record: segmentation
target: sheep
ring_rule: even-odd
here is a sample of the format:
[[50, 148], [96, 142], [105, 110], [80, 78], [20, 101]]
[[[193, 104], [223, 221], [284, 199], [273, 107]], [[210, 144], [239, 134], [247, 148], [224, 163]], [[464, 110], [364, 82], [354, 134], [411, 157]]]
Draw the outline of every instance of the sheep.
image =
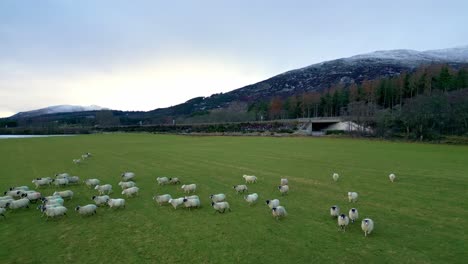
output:
[[5, 207], [7, 208], [14, 209], [25, 208], [23, 207], [29, 208], [29, 203], [30, 201], [26, 198], [22, 198], [18, 200], [14, 200], [10, 202], [6, 203]]
[[245, 185], [234, 185], [233, 187], [236, 191], [237, 193], [244, 192], [248, 191], [248, 187]]
[[339, 174], [337, 173], [333, 173], [332, 177], [335, 182], [338, 181], [339, 177]]
[[184, 198], [183, 200], [184, 206], [190, 210], [192, 207], [196, 207], [196, 208], [200, 207], [200, 200], [195, 198], [196, 199], [190, 199]]
[[164, 185], [169, 183], [169, 179], [166, 177], [159, 177], [156, 179], [159, 185]]
[[286, 178], [281, 178], [280, 185], [288, 185], [288, 179]]
[[189, 184], [187, 185], [183, 185], [182, 184], [181, 189], [183, 189], [185, 193], [195, 192], [197, 187], [196, 184]]
[[100, 184], [100, 180], [96, 179], [87, 179], [86, 181], [85, 179], [85, 184], [86, 184], [88, 188], [95, 187], [95, 186]]
[[10, 196], [14, 198], [18, 198], [21, 197], [21, 193], [22, 195], [21, 191], [17, 190], [13, 190], [9, 191], [5, 191], [4, 194], [6, 196]]
[[161, 206], [163, 205], [161, 204], [167, 203], [172, 199], [171, 195], [167, 194], [162, 194], [164, 195], [155, 196], [154, 195], [153, 200], [159, 204]]
[[106, 185], [97, 185], [95, 186], [95, 190], [98, 190], [100, 196], [101, 195], [102, 195], [106, 193], [106, 191], [108, 195], [109, 194], [112, 192], [112, 185], [108, 184], [104, 184]]
[[54, 217], [66, 215], [67, 209], [66, 207], [62, 206], [57, 206], [55, 207], [46, 207], [42, 208], [42, 212], [46, 214], [47, 218], [48, 221], [49, 217]]
[[55, 175], [56, 177], [56, 179], [61, 179], [70, 177], [71, 176], [67, 173], [59, 173]]
[[374, 224], [373, 220], [369, 218], [365, 218], [362, 222], [361, 225], [362, 230], [364, 231], [365, 235], [366, 236], [372, 232], [374, 228]]
[[81, 156], [82, 159], [86, 159], [90, 157], [92, 155], [90, 153], [86, 153], [82, 155]]
[[230, 212], [231, 211], [229, 203], [224, 201], [225, 202], [212, 202], [211, 204], [214, 209], [215, 209], [215, 214], [216, 212], [223, 213], [226, 211], [227, 208]]
[[122, 172], [121, 178], [122, 176], [122, 181], [127, 181], [134, 178], [135, 177], [135, 173], [131, 172], [124, 172], [123, 174]]
[[341, 214], [338, 218], [338, 224], [343, 231], [344, 233], [347, 225], [348, 227], [349, 222], [349, 218], [344, 214]]
[[10, 203], [15, 200], [11, 197], [9, 198], [11, 199], [1, 199], [0, 202], [0, 208], [5, 208], [6, 206], [6, 204]]
[[199, 199], [199, 196], [197, 195], [192, 195], [190, 196], [186, 196], [183, 198], [188, 199]]
[[4, 196], [2, 196], [1, 195], [0, 200], [10, 199], [13, 199], [13, 197], [8, 195]]
[[28, 191], [29, 189], [29, 187], [27, 186], [18, 186], [16, 187], [10, 187], [9, 189], [10, 191], [17, 190]]
[[125, 208], [125, 199], [119, 198], [117, 199], [109, 199], [108, 202], [107, 202], [110, 208], [118, 208], [122, 207]]
[[45, 210], [42, 209], [45, 209], [54, 207], [63, 206], [62, 204], [51, 204], [49, 205], [39, 205], [38, 204], [37, 209], [41, 211], [42, 213], [41, 217], [43, 217], [45, 214]]
[[127, 189], [124, 189], [121, 194], [124, 195], [124, 194], [128, 196], [126, 197], [130, 197], [134, 195], [138, 195], [139, 189], [138, 187], [131, 187]]
[[74, 184], [79, 183], [80, 178], [77, 176], [72, 176], [68, 178], [69, 184]]
[[178, 209], [176, 208], [184, 202], [182, 201], [186, 198], [180, 197], [182, 198], [171, 199], [167, 202], [169, 203], [175, 208], [173, 209]]
[[80, 159], [73, 159], [73, 163], [76, 164], [80, 164], [82, 160]]
[[212, 202], [221, 202], [225, 200], [226, 199], [226, 195], [222, 193], [218, 194], [213, 194], [209, 196]]
[[349, 218], [352, 222], [353, 223], [359, 218], [359, 214], [357, 209], [356, 208], [352, 208], [351, 210], [350, 208], [349, 214]]
[[51, 199], [44, 199], [43, 202], [44, 205], [63, 205], [64, 201], [64, 199], [60, 197], [59, 198]]
[[58, 178], [54, 180], [53, 181], [56, 186], [65, 186], [69, 184], [69, 182], [68, 178]]
[[0, 208], [0, 215], [4, 217], [5, 218], [6, 218], [5, 214], [6, 210], [5, 208]]
[[181, 183], [179, 179], [179, 178], [174, 177], [176, 178], [169, 178], [169, 183], [172, 184], [180, 184]]
[[335, 205], [331, 207], [330, 210], [330, 215], [334, 218], [338, 217], [340, 213], [340, 207], [337, 205]]
[[93, 204], [87, 204], [89, 205], [81, 206], [77, 206], [75, 209], [79, 214], [83, 216], [84, 215], [93, 215], [97, 213], [97, 206]]
[[271, 200], [266, 200], [266, 203], [269, 207], [271, 209], [275, 207], [278, 207], [280, 205], [280, 201], [278, 199], [275, 199]]
[[26, 198], [30, 200], [30, 201], [34, 201], [35, 202], [41, 198], [41, 193], [37, 192], [34, 191], [34, 192], [23, 193], [22, 196], [24, 198]]
[[108, 195], [103, 195], [105, 196], [93, 196], [92, 199], [95, 203], [98, 206], [102, 205], [106, 205], [109, 199], [110, 199]]
[[57, 195], [48, 196], [44, 197], [41, 199], [43, 202], [49, 200], [58, 199], [62, 199], [62, 198], [61, 196], [57, 194]]
[[253, 175], [243, 175], [244, 180], [245, 178], [246, 183], [256, 183], [257, 181], [257, 177]]
[[117, 184], [122, 188], [122, 190], [129, 188], [137, 186], [136, 185], [136, 183], [132, 181], [130, 181], [124, 182], [122, 181]]
[[284, 194], [288, 194], [289, 188], [289, 186], [287, 185], [280, 186], [282, 185], [278, 186], [278, 188], [281, 194], [284, 195]]
[[348, 192], [348, 196], [349, 202], [356, 202], [358, 197], [358, 193], [356, 192]]
[[38, 188], [42, 186], [50, 185], [52, 181], [52, 179], [48, 177], [49, 178], [40, 178], [32, 180], [32, 183], [35, 184], [36, 188]]
[[287, 213], [284, 207], [283, 206], [279, 206], [277, 207], [273, 207], [272, 209], [272, 213], [273, 217], [277, 218], [275, 219], [278, 220], [279, 218], [286, 217], [287, 215]]
[[64, 190], [66, 191], [54, 192], [53, 195], [55, 196], [57, 195], [63, 198], [67, 198], [72, 199], [73, 197], [73, 192], [70, 190]]
[[396, 177], [396, 175], [392, 173], [389, 175], [389, 178], [392, 183], [393, 183]]
[[249, 207], [250, 206], [258, 200], [258, 194], [256, 193], [252, 193], [254, 194], [250, 194], [246, 196], [244, 196], [244, 199], [249, 203]]

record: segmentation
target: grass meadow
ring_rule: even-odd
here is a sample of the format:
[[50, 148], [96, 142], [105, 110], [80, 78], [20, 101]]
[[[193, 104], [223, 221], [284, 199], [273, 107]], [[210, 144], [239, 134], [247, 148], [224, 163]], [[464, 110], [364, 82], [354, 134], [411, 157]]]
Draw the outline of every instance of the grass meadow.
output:
[[[50, 195], [56, 190], [70, 189], [76, 194], [71, 201], [65, 201], [69, 216], [47, 221], [35, 207], [7, 212], [5, 219], [0, 219], [0, 263], [7, 263], [309, 263], [466, 263], [468, 247], [466, 233], [468, 222], [468, 147], [441, 145], [401, 143], [348, 139], [318, 138], [228, 137], [198, 137], [144, 134], [101, 134], [82, 136], [0, 140], [0, 191], [12, 186], [27, 185], [33, 188], [32, 179], [39, 177], [51, 177], [60, 172], [67, 172], [82, 179], [95, 178], [113, 185], [114, 192], [110, 197], [122, 197], [118, 184], [121, 172], [132, 171], [136, 173], [135, 181], [140, 189], [140, 196], [127, 199], [127, 208], [114, 211], [106, 207], [99, 208], [97, 216], [81, 217], [74, 210], [75, 206], [92, 203], [91, 197], [98, 192], [82, 184], [63, 188], [48, 187], [39, 189], [43, 195]], [[170, 205], [159, 207], [152, 199], [153, 195], [167, 193], [177, 198], [184, 195], [179, 185], [158, 186], [155, 181], [157, 176], [179, 177], [183, 183], [196, 183], [203, 207], [189, 211], [182, 207], [175, 210]], [[349, 226], [346, 232], [340, 232], [336, 220], [329, 216], [329, 207], [337, 203], [346, 214], [353, 205], [360, 211], [360, 221]], [[258, 204], [249, 207], [241, 195], [236, 194], [231, 186], [244, 183], [242, 174], [253, 174], [260, 178], [257, 184], [249, 184], [249, 193], [257, 192], [260, 196]], [[217, 215], [210, 205], [209, 194], [225, 193], [233, 211]], [[289, 213], [288, 217], [278, 221], [274, 219], [264, 200], [278, 198]], [[374, 233], [365, 238], [359, 223], [365, 217], [373, 218], [375, 225]], [[289, 178], [290, 193], [282, 198], [277, 188], [281, 177]], [[77, 166], [71, 161], [86, 152], [91, 152], [94, 156]], [[359, 201], [351, 206], [347, 200], [347, 191], [359, 192]], [[340, 180], [334, 183], [331, 176], [334, 171], [340, 174]], [[398, 176], [393, 184], [387, 177], [392, 172]]]

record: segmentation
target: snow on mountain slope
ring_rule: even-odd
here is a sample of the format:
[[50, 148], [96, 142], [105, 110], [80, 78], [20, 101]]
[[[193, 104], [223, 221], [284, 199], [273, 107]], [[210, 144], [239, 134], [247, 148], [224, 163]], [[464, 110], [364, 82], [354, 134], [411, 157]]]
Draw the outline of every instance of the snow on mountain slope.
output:
[[86, 111], [90, 111], [109, 110], [108, 108], [104, 108], [96, 105], [87, 106], [65, 105], [59, 105], [55, 106], [52, 106], [40, 109], [24, 112], [20, 112], [11, 117], [31, 117], [49, 114], [60, 113], [79, 112]]

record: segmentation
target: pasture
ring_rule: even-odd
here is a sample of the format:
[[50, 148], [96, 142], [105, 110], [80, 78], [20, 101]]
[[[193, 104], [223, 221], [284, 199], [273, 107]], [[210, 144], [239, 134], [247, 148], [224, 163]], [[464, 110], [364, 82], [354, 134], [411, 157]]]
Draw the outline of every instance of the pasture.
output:
[[[33, 188], [32, 179], [39, 177], [51, 177], [60, 172], [67, 172], [82, 179], [95, 178], [113, 185], [113, 197], [122, 197], [118, 184], [121, 172], [132, 171], [136, 173], [135, 181], [140, 189], [139, 197], [128, 198], [126, 208], [114, 210], [107, 207], [99, 208], [96, 216], [81, 217], [74, 210], [75, 206], [92, 203], [91, 197], [98, 193], [83, 184], [61, 188], [53, 186], [39, 189], [43, 195], [50, 195], [56, 190], [70, 189], [76, 194], [71, 201], [65, 201], [69, 216], [46, 221], [35, 207], [7, 212], [6, 219], [0, 219], [0, 263], [7, 263], [218, 263], [465, 263], [468, 256], [466, 230], [468, 222], [468, 147], [440, 145], [397, 143], [347, 139], [311, 138], [230, 137], [195, 137], [145, 134], [104, 134], [82, 136], [0, 140], [0, 190], [4, 192], [9, 186], [26, 185]], [[200, 196], [202, 208], [190, 210], [180, 207], [175, 211], [170, 205], [158, 206], [152, 199], [153, 195], [167, 193], [177, 198], [184, 195], [179, 185], [158, 186], [155, 179], [160, 176], [179, 177], [183, 183], [196, 183], [198, 187], [196, 194]], [[338, 204], [345, 213], [353, 206], [359, 210], [360, 219], [342, 232], [329, 214], [329, 207]], [[256, 175], [259, 179], [258, 183], [248, 185], [249, 193], [256, 192], [260, 196], [258, 204], [249, 207], [241, 195], [236, 194], [231, 186], [244, 183], [243, 174]], [[208, 196], [215, 193], [225, 193], [233, 211], [218, 215], [210, 205]], [[289, 213], [288, 217], [276, 221], [264, 200], [278, 198]], [[375, 225], [374, 232], [365, 238], [359, 223], [365, 217], [373, 218]], [[289, 178], [290, 193], [282, 198], [277, 188], [281, 177]], [[94, 155], [79, 165], [73, 164], [72, 159], [90, 151]], [[359, 192], [357, 204], [348, 204], [347, 191]], [[340, 174], [339, 182], [334, 182], [331, 176], [334, 171]], [[398, 176], [393, 184], [387, 177], [392, 172]]]

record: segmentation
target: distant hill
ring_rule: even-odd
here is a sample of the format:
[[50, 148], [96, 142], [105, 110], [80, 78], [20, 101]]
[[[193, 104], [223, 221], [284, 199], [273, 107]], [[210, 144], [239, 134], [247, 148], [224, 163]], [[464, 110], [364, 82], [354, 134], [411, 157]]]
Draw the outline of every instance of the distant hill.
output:
[[104, 108], [96, 105], [87, 106], [65, 105], [55, 105], [57, 106], [52, 106], [35, 110], [24, 112], [20, 112], [10, 117], [11, 118], [13, 119], [28, 118], [45, 115], [51, 114], [64, 113], [77, 112], [94, 111], [105, 110], [109, 110], [108, 108]]

